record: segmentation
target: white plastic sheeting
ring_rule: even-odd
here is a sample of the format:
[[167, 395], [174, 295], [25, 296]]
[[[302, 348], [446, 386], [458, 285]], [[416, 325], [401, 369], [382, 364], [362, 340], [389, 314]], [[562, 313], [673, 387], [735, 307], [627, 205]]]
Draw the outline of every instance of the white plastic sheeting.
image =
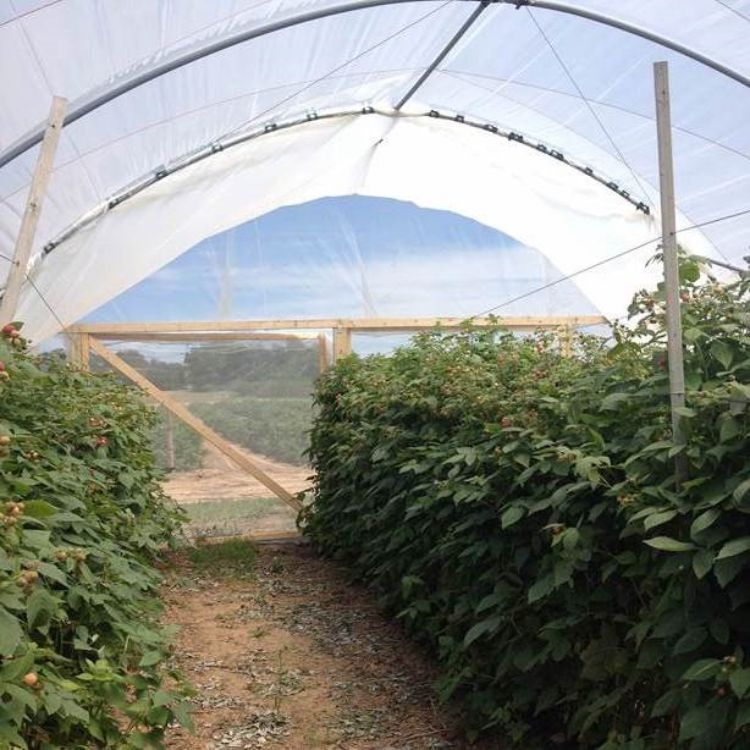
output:
[[[33, 268], [35, 283], [64, 324], [73, 322], [209, 236], [274, 209], [328, 195], [382, 195], [459, 213], [501, 230], [543, 253], [561, 272], [568, 273], [646, 241], [658, 234], [656, 223], [612, 191], [561, 162], [513, 142], [442, 121], [370, 115], [309, 123], [228, 149], [153, 184], [69, 236]], [[740, 82], [654, 42], [577, 16], [547, 9], [492, 3], [408, 102], [404, 111], [413, 115], [435, 109], [481, 120], [542, 142], [615, 182], [637, 199], [656, 205], [657, 170], [651, 65], [658, 58], [671, 64], [678, 203], [683, 227], [746, 209], [750, 192], [750, 90]], [[102, 207], [129, 184], [212, 143], [307, 113], [343, 111], [370, 105], [389, 113], [478, 5], [470, 0], [424, 0], [357, 9], [277, 30], [194, 61], [139, 86], [66, 126], [37, 237], [37, 252], [82, 217]], [[0, 0], [0, 149], [7, 149], [44, 118], [52, 93], [68, 96], [75, 105], [182, 54], [268, 25], [344, 4], [335, 0], [247, 0], [217, 4], [191, 0], [132, 3]], [[578, 1], [556, 5], [594, 11], [665, 37], [750, 78], [750, 0]], [[642, 262], [653, 246], [575, 278], [580, 291], [606, 314], [619, 314], [633, 290], [647, 282]], [[0, 169], [0, 253], [11, 253], [38, 148], [30, 149]], [[739, 261], [750, 243], [750, 218], [746, 215], [682, 234], [681, 240], [698, 251]], [[39, 341], [60, 327], [34, 289], [26, 285], [19, 314]]]

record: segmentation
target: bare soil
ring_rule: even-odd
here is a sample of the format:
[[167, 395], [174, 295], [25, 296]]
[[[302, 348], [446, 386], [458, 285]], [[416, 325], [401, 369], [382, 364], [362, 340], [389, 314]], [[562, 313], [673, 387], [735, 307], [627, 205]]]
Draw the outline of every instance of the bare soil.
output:
[[405, 637], [397, 623], [382, 616], [369, 592], [348, 583], [341, 567], [316, 556], [307, 545], [261, 546], [254, 575], [245, 577], [199, 574], [182, 556], [166, 590], [166, 622], [179, 625], [177, 663], [196, 687], [195, 706], [196, 734], [180, 729], [169, 730], [168, 750], [219, 750], [225, 748], [304, 750], [331, 748], [350, 750], [433, 750], [468, 747], [449, 711], [439, 704], [432, 688], [438, 672], [432, 660]]
[[[266, 487], [245, 472], [237, 468], [225, 455], [209, 444], [204, 443], [203, 468], [191, 471], [172, 473], [164, 483], [164, 488], [167, 494], [180, 504], [216, 499], [237, 498], [257, 498], [268, 497], [270, 492]], [[311, 468], [303, 466], [296, 466], [275, 461], [261, 455], [251, 453], [234, 443], [233, 448], [244, 453], [276, 481], [293, 494], [307, 489], [310, 485]]]

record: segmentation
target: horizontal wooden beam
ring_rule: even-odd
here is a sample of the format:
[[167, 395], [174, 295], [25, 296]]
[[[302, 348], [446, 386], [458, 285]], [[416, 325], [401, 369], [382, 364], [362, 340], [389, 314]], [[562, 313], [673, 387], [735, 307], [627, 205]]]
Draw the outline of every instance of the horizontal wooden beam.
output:
[[131, 341], [136, 342], [156, 341], [166, 343], [175, 342], [179, 343], [237, 341], [283, 341], [316, 340], [319, 334], [311, 331], [286, 332], [256, 331], [237, 331], [207, 332], [203, 331], [191, 332], [184, 331], [182, 332], [148, 332], [100, 334], [84, 334], [94, 336], [100, 340], [107, 339], [119, 342]]
[[297, 498], [280, 485], [261, 469], [245, 454], [238, 450], [191, 412], [186, 407], [171, 396], [161, 390], [98, 340], [92, 337], [89, 343], [92, 351], [107, 362], [110, 366], [137, 385], [169, 411], [193, 429], [203, 438], [213, 445], [234, 463], [252, 476], [277, 496], [297, 511], [301, 510], [301, 505]]
[[596, 315], [581, 316], [535, 316], [467, 319], [455, 317], [373, 318], [342, 318], [279, 320], [146, 322], [138, 323], [93, 323], [70, 326], [68, 332], [93, 334], [101, 338], [120, 338], [125, 334], [150, 334], [157, 335], [169, 333], [209, 333], [267, 331], [273, 330], [288, 331], [299, 330], [350, 329], [361, 332], [398, 331], [415, 331], [439, 327], [444, 330], [457, 330], [469, 323], [475, 326], [484, 327], [498, 325], [513, 330], [557, 329], [562, 326], [577, 327], [606, 324], [606, 318]]

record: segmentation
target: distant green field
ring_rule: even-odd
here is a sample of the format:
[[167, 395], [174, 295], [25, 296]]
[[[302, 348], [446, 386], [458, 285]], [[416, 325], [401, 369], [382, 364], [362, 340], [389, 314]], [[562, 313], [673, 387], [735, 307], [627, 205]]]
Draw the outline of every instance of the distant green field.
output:
[[[208, 401], [204, 393], [200, 402], [189, 404], [189, 409], [223, 437], [252, 452], [259, 453], [277, 461], [297, 465], [305, 465], [304, 452], [306, 448], [312, 417], [312, 404], [310, 398], [260, 398], [221, 393], [217, 401]], [[201, 441], [197, 433], [177, 419], [173, 419], [173, 436], [175, 451], [175, 468], [179, 471], [201, 468]], [[165, 423], [163, 419], [153, 431], [152, 442], [158, 465], [163, 468], [167, 467]]]

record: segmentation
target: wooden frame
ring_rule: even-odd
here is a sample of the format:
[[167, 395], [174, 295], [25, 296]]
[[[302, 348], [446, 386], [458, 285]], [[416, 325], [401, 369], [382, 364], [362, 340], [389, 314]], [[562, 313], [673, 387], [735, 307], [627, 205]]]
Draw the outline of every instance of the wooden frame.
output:
[[582, 316], [537, 316], [462, 318], [454, 317], [376, 318], [340, 318], [284, 320], [272, 319], [236, 321], [197, 321], [126, 323], [96, 323], [73, 325], [66, 330], [70, 333], [89, 333], [99, 337], [121, 340], [125, 334], [136, 337], [152, 334], [188, 333], [190, 338], [197, 340], [196, 334], [207, 334], [203, 340], [211, 340], [214, 334], [245, 332], [347, 329], [360, 332], [413, 331], [436, 328], [444, 330], [458, 330], [468, 324], [481, 327], [499, 325], [515, 331], [546, 330], [555, 330], [561, 327], [581, 327], [607, 323], [606, 318], [598, 315]]
[[[453, 317], [439, 318], [383, 318], [185, 322], [107, 323], [83, 324], [69, 327], [65, 332], [71, 337], [70, 356], [72, 364], [83, 369], [89, 369], [90, 352], [94, 352], [116, 370], [141, 388], [173, 415], [177, 417], [217, 448], [235, 464], [255, 478], [296, 511], [301, 507], [299, 500], [269, 476], [246, 455], [238, 450], [171, 396], [160, 389], [138, 372], [104, 344], [102, 340], [184, 342], [191, 341], [318, 340], [318, 367], [323, 374], [331, 363], [352, 353], [352, 340], [354, 332], [409, 332], [434, 329], [449, 331], [459, 330], [467, 324], [465, 320]], [[607, 323], [602, 316], [574, 316], [570, 317], [533, 317], [477, 318], [467, 321], [475, 326], [486, 327], [500, 325], [515, 331], [552, 330], [561, 332], [561, 351], [566, 357], [572, 353], [572, 336], [576, 328]], [[332, 358], [327, 331], [333, 335]]]
[[55, 155], [61, 132], [67, 107], [67, 100], [61, 97], [54, 96], [51, 107], [40, 151], [33, 175], [19, 232], [15, 242], [14, 254], [0, 305], [0, 327], [14, 320], [22, 286], [25, 279], [35, 234], [48, 184], [52, 173]]
[[297, 511], [301, 510], [301, 504], [297, 498], [274, 480], [243, 453], [239, 451], [174, 398], [161, 390], [93, 336], [89, 341], [90, 349], [112, 367], [141, 388], [170, 412], [196, 431], [199, 435], [217, 448], [234, 463], [248, 473]]

